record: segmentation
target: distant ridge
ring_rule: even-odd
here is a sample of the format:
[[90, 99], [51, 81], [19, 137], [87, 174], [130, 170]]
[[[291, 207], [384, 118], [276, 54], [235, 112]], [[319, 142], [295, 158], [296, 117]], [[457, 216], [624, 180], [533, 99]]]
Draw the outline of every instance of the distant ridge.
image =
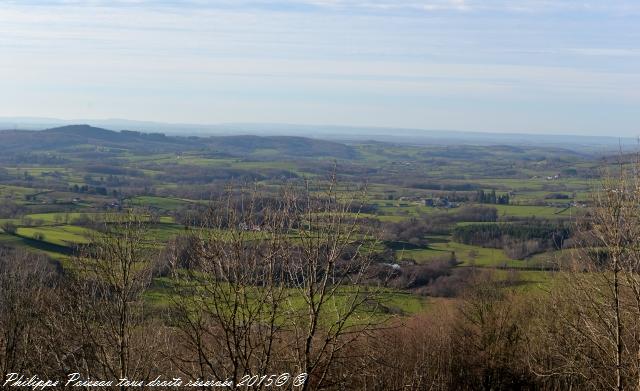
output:
[[591, 151], [604, 150], [610, 152], [621, 147], [637, 149], [637, 139], [633, 137], [591, 136], [556, 134], [540, 134], [481, 132], [396, 128], [319, 125], [273, 124], [247, 123], [210, 124], [177, 124], [119, 119], [93, 120], [78, 120], [72, 121], [48, 118], [23, 118], [0, 118], [0, 128], [11, 129], [15, 128], [37, 130], [80, 123], [87, 123], [93, 126], [111, 129], [133, 129], [145, 132], [160, 132], [168, 135], [191, 136], [228, 136], [235, 135], [280, 136], [301, 136], [310, 138], [348, 142], [354, 141], [361, 142], [366, 140], [397, 143], [453, 145], [457, 144], [478, 145], [524, 145], [552, 146], [571, 149], [587, 149]]
[[97, 140], [117, 142], [126, 141], [148, 141], [150, 140], [175, 143], [177, 142], [184, 143], [185, 139], [181, 136], [169, 141], [163, 133], [149, 133], [125, 130], [115, 131], [84, 124], [80, 125], [69, 125], [47, 129], [38, 132], [42, 134], [73, 137], [88, 140]]
[[16, 130], [12, 129], [0, 131], [0, 142], [5, 152], [16, 153], [43, 150], [55, 150], [93, 146], [109, 147], [140, 152], [179, 152], [183, 150], [199, 150], [219, 151], [238, 157], [260, 150], [271, 153], [278, 152], [284, 156], [313, 157], [323, 156], [346, 159], [356, 158], [357, 154], [354, 148], [341, 143], [295, 136], [212, 136], [202, 137], [168, 136], [162, 133], [149, 133], [127, 130], [115, 131], [84, 124], [85, 125], [68, 125], [40, 130]]
[[123, 135], [118, 132], [88, 125], [69, 125], [65, 126], [47, 129], [40, 132], [41, 133], [49, 135], [64, 136], [68, 137], [81, 138], [87, 140], [119, 141], [123, 139]]

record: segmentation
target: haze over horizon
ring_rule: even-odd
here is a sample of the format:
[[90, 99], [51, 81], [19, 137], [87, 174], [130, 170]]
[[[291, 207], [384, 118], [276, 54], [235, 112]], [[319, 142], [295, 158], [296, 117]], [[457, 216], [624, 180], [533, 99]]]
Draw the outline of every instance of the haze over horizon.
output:
[[84, 1], [26, 0], [0, 3], [0, 89], [0, 117], [117, 118], [188, 124], [269, 123], [379, 127], [520, 133], [637, 136], [637, 109], [640, 102], [640, 3], [629, 0], [607, 1], [555, 1], [391, 0], [155, 1]]
[[[608, 134], [590, 134], [563, 132], [544, 133], [509, 131], [497, 131], [477, 129], [435, 129], [383, 126], [361, 126], [355, 125], [325, 124], [238, 122], [207, 123], [165, 122], [149, 120], [138, 120], [122, 118], [71, 118], [67, 119], [46, 117], [0, 117], [0, 130], [23, 130], [36, 131], [72, 125], [76, 126], [85, 125], [115, 131], [123, 130], [148, 132], [159, 132], [171, 135], [207, 135], [224, 134], [228, 135], [239, 134], [296, 135], [305, 136], [310, 129], [314, 131], [313, 137], [321, 137], [331, 135], [334, 139], [338, 132], [344, 132], [344, 138], [355, 136], [359, 139], [366, 139], [368, 135], [381, 135], [388, 131], [396, 131], [405, 136], [430, 137], [446, 134], [457, 135], [457, 138], [466, 135], [477, 135], [472, 138], [494, 135], [499, 136], [532, 136], [536, 137], [553, 136], [559, 136], [600, 139], [623, 140], [637, 142], [639, 135], [619, 136]], [[389, 138], [394, 136], [390, 133]]]

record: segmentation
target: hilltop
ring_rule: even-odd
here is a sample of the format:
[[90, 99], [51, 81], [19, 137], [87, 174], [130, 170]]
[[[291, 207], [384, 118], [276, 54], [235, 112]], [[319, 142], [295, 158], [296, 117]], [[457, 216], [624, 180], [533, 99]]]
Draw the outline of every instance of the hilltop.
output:
[[178, 152], [190, 150], [208, 150], [231, 156], [245, 157], [252, 154], [278, 153], [283, 156], [304, 157], [329, 157], [345, 159], [353, 159], [356, 155], [355, 149], [342, 143], [295, 136], [218, 136], [200, 137], [168, 136], [162, 133], [148, 133], [126, 130], [117, 131], [86, 125], [68, 125], [38, 131], [18, 130], [8, 130], [0, 131], [0, 144], [4, 146], [4, 153], [11, 154], [38, 151], [55, 151], [95, 147], [111, 148], [136, 152]]

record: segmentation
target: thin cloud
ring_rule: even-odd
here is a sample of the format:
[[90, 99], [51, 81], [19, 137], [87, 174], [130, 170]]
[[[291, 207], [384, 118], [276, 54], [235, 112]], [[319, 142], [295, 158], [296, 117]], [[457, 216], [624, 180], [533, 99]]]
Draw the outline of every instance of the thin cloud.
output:
[[105, 7], [147, 7], [151, 8], [164, 7], [187, 8], [191, 7], [215, 9], [273, 9], [285, 11], [290, 10], [318, 10], [327, 9], [331, 10], [368, 11], [402, 10], [407, 11], [495, 11], [518, 12], [571, 12], [569, 11], [628, 13], [640, 12], [640, 4], [634, 0], [610, 0], [606, 1], [598, 0], [583, 1], [573, 0], [413, 0], [257, 0], [217, 0], [213, 1], [203, 0], [19, 0], [10, 0], [3, 3], [18, 5]]
[[[632, 16], [610, 16], [634, 4], [621, 1], [598, 2], [578, 1], [419, 0], [183, 1], [26, 1], [0, 2], [0, 89], [11, 92], [0, 95], [0, 115], [42, 115], [64, 117], [125, 117], [183, 122], [260, 121], [361, 124], [420, 127], [461, 128], [478, 127], [517, 132], [517, 121], [531, 128], [557, 129], [557, 124], [567, 124], [587, 132], [604, 128], [608, 117], [615, 117], [624, 132], [634, 131], [637, 116], [630, 109], [640, 105], [640, 29]], [[576, 17], [576, 12], [592, 12], [596, 17]], [[539, 18], [539, 12], [554, 12], [552, 18]]]

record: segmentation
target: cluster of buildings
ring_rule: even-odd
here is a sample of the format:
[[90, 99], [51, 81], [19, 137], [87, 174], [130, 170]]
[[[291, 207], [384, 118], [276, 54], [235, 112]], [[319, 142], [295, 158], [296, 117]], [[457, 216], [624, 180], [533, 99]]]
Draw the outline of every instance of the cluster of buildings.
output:
[[429, 198], [423, 199], [423, 202], [425, 206], [431, 207], [452, 208], [456, 208], [460, 206], [460, 204], [456, 202], [452, 202], [446, 197], [436, 197], [434, 198]]
[[422, 205], [430, 207], [449, 208], [456, 208], [460, 206], [460, 203], [451, 201], [446, 197], [440, 197], [424, 198], [417, 196], [408, 197], [404, 196], [399, 198], [398, 197], [398, 201], [405, 202], [411, 202]]

